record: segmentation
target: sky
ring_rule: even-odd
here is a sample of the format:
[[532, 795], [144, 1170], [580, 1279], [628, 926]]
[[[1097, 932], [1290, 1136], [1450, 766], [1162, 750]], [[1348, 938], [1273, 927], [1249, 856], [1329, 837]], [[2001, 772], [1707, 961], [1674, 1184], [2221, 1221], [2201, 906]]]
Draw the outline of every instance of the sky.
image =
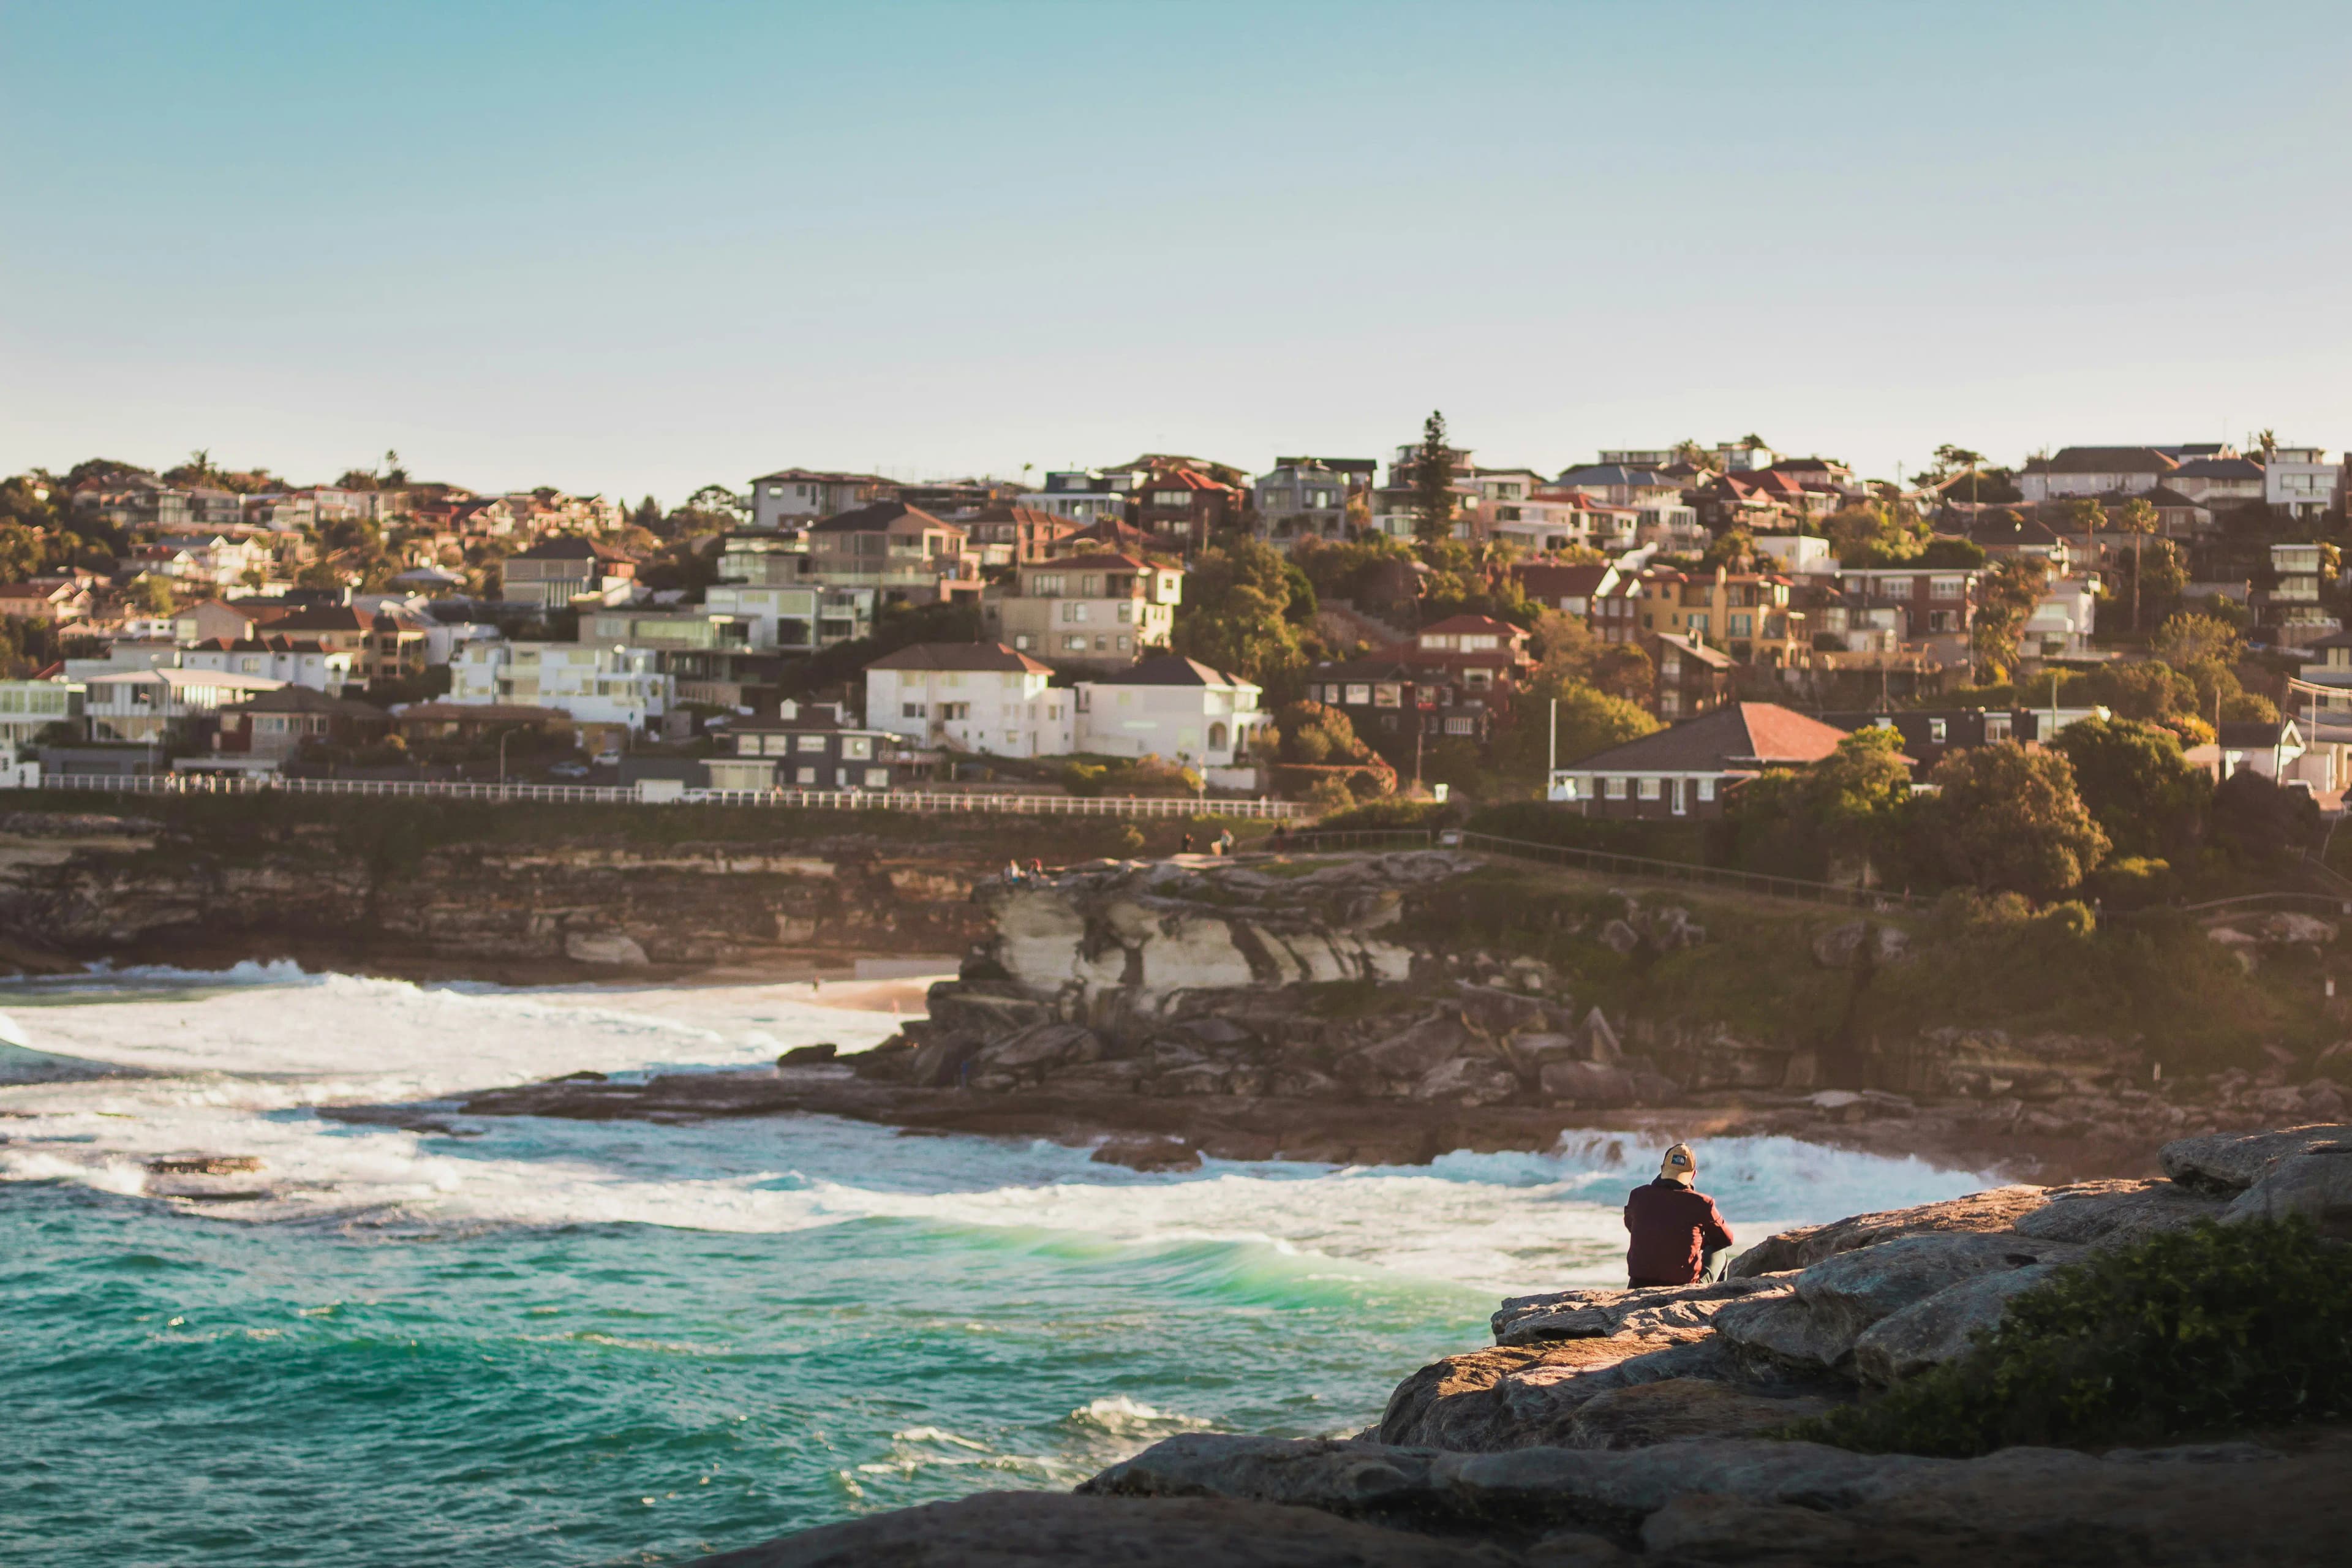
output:
[[856, 5], [0, 1], [0, 473], [103, 455], [162, 468], [194, 450], [314, 483], [397, 449], [412, 472], [489, 490], [538, 485], [664, 500], [791, 465], [876, 470], [908, 479], [1092, 466], [1171, 450], [1261, 469], [1279, 455], [1388, 456], [1436, 407], [1481, 463], [1557, 470], [1602, 449], [1747, 435], [1886, 475], [1953, 441], [2011, 463], [2048, 446], [2235, 439], [2268, 426], [2287, 445], [2352, 446], [2352, 30], [2330, 4], [1422, 3], [871, 0]]

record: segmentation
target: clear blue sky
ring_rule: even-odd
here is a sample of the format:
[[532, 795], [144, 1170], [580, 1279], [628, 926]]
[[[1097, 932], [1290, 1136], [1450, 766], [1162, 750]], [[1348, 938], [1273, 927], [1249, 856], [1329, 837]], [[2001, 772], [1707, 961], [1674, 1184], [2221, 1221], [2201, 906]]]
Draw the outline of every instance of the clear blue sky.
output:
[[1601, 447], [1761, 435], [1884, 470], [1954, 440], [2010, 460], [2044, 444], [2232, 438], [2266, 425], [2292, 442], [2352, 446], [2352, 50], [2344, 8], [2322, 4], [239, 4], [4, 0], [0, 106], [0, 471], [105, 454], [161, 466], [194, 449], [315, 479], [398, 448], [416, 471], [488, 489], [542, 483], [662, 497], [795, 463], [931, 476], [1118, 461], [1143, 449], [1188, 451], [1256, 468], [1286, 451], [1385, 456], [1436, 405], [1483, 460], [1559, 468]]

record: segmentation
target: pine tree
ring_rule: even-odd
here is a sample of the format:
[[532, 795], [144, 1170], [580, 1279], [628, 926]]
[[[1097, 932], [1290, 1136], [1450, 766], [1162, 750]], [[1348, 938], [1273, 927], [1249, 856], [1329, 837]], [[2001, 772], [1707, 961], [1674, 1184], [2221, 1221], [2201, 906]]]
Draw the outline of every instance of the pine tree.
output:
[[1446, 426], [1442, 412], [1433, 410], [1425, 422], [1423, 437], [1412, 460], [1412, 513], [1415, 537], [1425, 544], [1450, 538], [1456, 502], [1453, 489], [1454, 452], [1448, 443]]

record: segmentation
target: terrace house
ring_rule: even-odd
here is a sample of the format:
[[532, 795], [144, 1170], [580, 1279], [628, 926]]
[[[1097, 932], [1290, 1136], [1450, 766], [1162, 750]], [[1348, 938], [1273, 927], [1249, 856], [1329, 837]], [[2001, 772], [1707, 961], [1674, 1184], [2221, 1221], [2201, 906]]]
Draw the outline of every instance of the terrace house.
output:
[[896, 500], [881, 500], [813, 524], [808, 529], [810, 576], [824, 587], [875, 589], [883, 603], [927, 604], [977, 595], [981, 590], [980, 558], [968, 551], [965, 528]]
[[1099, 553], [1071, 556], [1022, 566], [1012, 584], [992, 586], [982, 595], [981, 607], [984, 635], [1059, 667], [1118, 667], [1132, 663], [1140, 652], [1167, 647], [1184, 576], [1182, 570], [1126, 554]]

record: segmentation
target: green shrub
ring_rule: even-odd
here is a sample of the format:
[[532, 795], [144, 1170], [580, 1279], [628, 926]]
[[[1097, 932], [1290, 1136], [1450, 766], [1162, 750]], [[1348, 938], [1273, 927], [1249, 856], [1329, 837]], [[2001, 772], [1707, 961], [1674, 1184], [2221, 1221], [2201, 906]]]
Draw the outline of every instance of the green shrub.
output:
[[2091, 1257], [2012, 1300], [2001, 1322], [1957, 1359], [1898, 1384], [1878, 1399], [1791, 1426], [1781, 1435], [1864, 1451], [1969, 1456], [2012, 1445], [2083, 1447], [2138, 1442], [2352, 1416], [2352, 1248], [2323, 1242], [2306, 1219], [2227, 1226], [2208, 1223]]
[[2140, 857], [2129, 857], [2109, 861], [2086, 880], [2086, 888], [2107, 908], [2123, 910], [2142, 909], [2170, 902], [2179, 892], [2179, 879], [2167, 859]]
[[1395, 829], [1433, 829], [1452, 826], [1460, 815], [1455, 807], [1440, 802], [1398, 798], [1385, 798], [1362, 803], [1323, 818], [1317, 826], [1321, 828], [1367, 830]]
[[1104, 765], [1072, 762], [1062, 769], [1062, 782], [1067, 793], [1077, 797], [1095, 797], [1103, 794], [1108, 771]]

